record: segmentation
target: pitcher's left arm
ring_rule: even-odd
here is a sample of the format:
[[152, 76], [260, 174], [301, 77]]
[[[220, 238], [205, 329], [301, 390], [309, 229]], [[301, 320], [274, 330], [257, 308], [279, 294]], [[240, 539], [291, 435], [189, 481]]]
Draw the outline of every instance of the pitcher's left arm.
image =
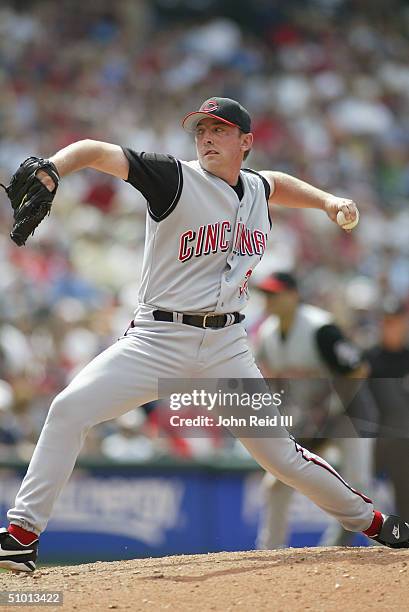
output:
[[277, 205], [293, 208], [312, 208], [323, 210], [333, 222], [337, 223], [337, 215], [339, 211], [343, 211], [347, 224], [353, 221], [357, 218], [358, 210], [354, 201], [346, 198], [338, 197], [313, 186], [297, 178], [281, 172], [275, 171], [261, 171], [260, 173], [265, 177], [270, 186], [270, 195], [269, 200], [270, 212], [273, 212], [272, 208]]

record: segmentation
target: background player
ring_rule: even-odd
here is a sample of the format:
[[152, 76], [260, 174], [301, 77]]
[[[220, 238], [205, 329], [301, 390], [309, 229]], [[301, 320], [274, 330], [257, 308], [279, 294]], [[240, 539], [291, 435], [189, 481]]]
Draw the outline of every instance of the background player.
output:
[[[341, 452], [341, 472], [347, 481], [360, 490], [369, 490], [372, 472], [373, 442], [371, 438], [341, 437], [336, 423], [344, 410], [328, 379], [334, 376], [344, 376], [362, 378], [367, 375], [368, 369], [360, 350], [347, 339], [335, 323], [331, 313], [312, 305], [301, 302], [296, 279], [293, 275], [285, 272], [276, 272], [263, 280], [257, 287], [265, 294], [267, 318], [259, 329], [256, 339], [256, 360], [266, 378], [277, 379], [291, 379], [287, 388], [291, 398], [287, 409], [295, 419], [295, 428], [292, 432], [302, 444], [317, 452], [327, 445], [327, 437], [336, 436], [332, 441]], [[289, 510], [293, 490], [270, 474], [266, 474], [262, 482], [263, 506], [257, 540], [258, 548], [269, 549], [282, 547], [286, 544]], [[323, 545], [345, 545], [351, 543], [354, 534], [345, 530], [337, 523], [328, 529], [322, 541]], [[371, 398], [361, 393], [358, 401], [365, 402], [365, 417], [368, 418], [368, 408], [375, 419]], [[287, 383], [270, 381], [279, 387]]]
[[407, 475], [402, 466], [406, 465], [409, 455], [409, 414], [408, 405], [409, 395], [407, 383], [409, 372], [408, 322], [408, 311], [406, 305], [390, 294], [383, 301], [380, 311], [380, 338], [379, 343], [366, 352], [366, 358], [370, 366], [369, 385], [379, 411], [379, 434], [376, 440], [376, 471], [387, 475], [391, 481], [394, 491], [396, 511], [409, 513], [409, 485]]
[[[211, 98], [203, 103], [200, 109], [185, 116], [184, 128], [194, 133], [198, 160], [182, 162], [168, 155], [145, 154], [98, 141], [78, 141], [56, 153], [50, 160], [61, 177], [88, 166], [126, 180], [143, 193], [148, 203], [146, 242], [138, 307], [130, 327], [123, 337], [88, 364], [54, 400], [13, 508], [7, 513], [11, 526], [0, 534], [1, 557], [0, 566], [23, 571], [34, 571], [39, 534], [45, 529], [57, 497], [72, 471], [77, 457], [89, 429], [96, 424], [117, 417], [135, 407], [158, 397], [158, 379], [195, 377], [218, 378], [254, 378], [263, 381], [248, 346], [240, 312], [248, 300], [247, 283], [253, 269], [262, 258], [271, 224], [267, 205], [276, 205], [323, 209], [333, 222], [341, 209], [348, 221], [357, 216], [354, 202], [331, 195], [283, 173], [241, 170], [242, 161], [253, 145], [250, 115], [238, 102], [224, 98]], [[350, 487], [328, 464], [299, 445], [282, 429], [274, 439], [241, 437], [241, 441], [259, 463], [289, 485], [297, 488], [352, 531], [362, 531], [388, 545], [409, 547], [409, 525], [394, 516], [386, 518], [374, 508], [370, 499]], [[56, 186], [49, 176], [39, 175], [52, 191]]]

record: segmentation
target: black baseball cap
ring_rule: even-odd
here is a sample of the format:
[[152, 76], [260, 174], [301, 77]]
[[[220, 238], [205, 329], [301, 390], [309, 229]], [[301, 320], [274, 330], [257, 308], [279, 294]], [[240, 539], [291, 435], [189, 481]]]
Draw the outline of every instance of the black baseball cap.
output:
[[284, 291], [293, 290], [297, 290], [297, 282], [295, 278], [292, 274], [285, 272], [276, 272], [263, 279], [257, 286], [258, 289], [264, 292], [269, 293], [280, 293]]
[[197, 125], [200, 120], [208, 117], [212, 117], [221, 121], [227, 124], [239, 127], [245, 133], [251, 132], [251, 119], [247, 110], [238, 102], [229, 98], [214, 97], [207, 100], [203, 103], [198, 111], [194, 111], [186, 115], [182, 121], [182, 125], [185, 130], [193, 133]]

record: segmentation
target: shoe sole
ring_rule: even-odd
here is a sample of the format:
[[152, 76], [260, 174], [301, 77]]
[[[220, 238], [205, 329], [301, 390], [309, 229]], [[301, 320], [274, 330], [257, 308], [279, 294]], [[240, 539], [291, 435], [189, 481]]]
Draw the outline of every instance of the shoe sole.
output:
[[2, 560], [0, 563], [0, 568], [9, 570], [19, 572], [31, 573], [35, 571], [36, 567], [34, 561], [28, 561], [24, 563], [19, 563], [9, 560]]

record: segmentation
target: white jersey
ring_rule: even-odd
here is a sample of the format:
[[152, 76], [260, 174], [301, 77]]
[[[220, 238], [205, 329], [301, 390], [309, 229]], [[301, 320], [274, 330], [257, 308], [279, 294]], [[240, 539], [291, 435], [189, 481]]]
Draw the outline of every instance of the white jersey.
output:
[[[327, 426], [329, 422], [327, 419], [344, 413], [344, 407], [333, 387], [332, 381], [335, 376], [345, 376], [357, 370], [362, 363], [362, 353], [342, 332], [334, 323], [332, 315], [326, 311], [311, 305], [300, 303], [296, 310], [293, 323], [286, 337], [282, 337], [278, 317], [270, 316], [259, 329], [259, 345], [256, 357], [264, 365], [267, 374], [280, 380], [276, 384], [282, 386], [285, 378], [291, 380], [286, 387], [287, 393], [286, 408], [293, 416], [294, 428], [293, 433], [297, 436], [314, 436], [316, 432], [315, 427]], [[310, 418], [310, 410], [313, 414], [313, 419]]]
[[[339, 414], [342, 410], [342, 406], [326, 380], [332, 374], [327, 359], [329, 349], [331, 353], [330, 363], [337, 369], [345, 370], [345, 365], [340, 361], [336, 347], [339, 342], [344, 343], [344, 339], [336, 332], [334, 343], [334, 330], [340, 333], [334, 325], [331, 314], [314, 306], [300, 303], [296, 310], [293, 323], [285, 339], [281, 334], [279, 319], [275, 316], [268, 317], [259, 330], [259, 345], [256, 358], [268, 368], [269, 375], [283, 379], [297, 379], [286, 387], [286, 408], [293, 417], [293, 434], [297, 436], [315, 436], [317, 423], [324, 423], [330, 414]], [[321, 329], [325, 334], [323, 339], [326, 344], [325, 349], [318, 340]], [[311, 420], [310, 409], [314, 411], [316, 420]], [[322, 420], [316, 421], [318, 414]], [[283, 385], [283, 380], [276, 384]]]
[[259, 333], [259, 344], [258, 355], [268, 366], [270, 371], [287, 377], [298, 376], [326, 376], [329, 370], [319, 350], [317, 342], [317, 331], [325, 325], [333, 324], [333, 318], [331, 314], [317, 307], [306, 304], [300, 304], [296, 311], [293, 323], [286, 337], [283, 339], [281, 335], [279, 319], [273, 315], [267, 318], [260, 328]]
[[228, 183], [203, 169], [197, 160], [189, 162], [178, 162], [179, 184], [174, 198], [160, 220], [156, 220], [152, 214], [147, 214], [145, 248], [139, 302], [166, 310], [191, 313], [198, 312], [228, 313], [242, 310], [248, 301], [247, 282], [254, 268], [262, 258], [271, 226], [266, 198], [266, 181], [260, 175], [249, 170], [241, 170], [240, 175], [243, 188], [243, 195], [241, 202], [236, 192]]

